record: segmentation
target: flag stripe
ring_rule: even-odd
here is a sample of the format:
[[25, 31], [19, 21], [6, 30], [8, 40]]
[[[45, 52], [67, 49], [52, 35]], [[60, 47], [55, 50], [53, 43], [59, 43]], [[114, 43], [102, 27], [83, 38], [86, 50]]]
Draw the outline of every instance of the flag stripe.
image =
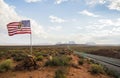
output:
[[21, 34], [31, 34], [31, 32], [11, 32], [13, 33], [9, 33], [9, 35]]
[[9, 26], [15, 26], [18, 25], [16, 26], [20, 25], [20, 22], [13, 22], [6, 25]]
[[14, 31], [12, 32], [17, 31], [23, 32], [26, 31], [31, 31], [31, 29], [8, 29], [8, 33], [10, 30], [10, 32]]
[[17, 33], [19, 32], [12, 32], [14, 33], [10, 33], [9, 35], [16, 34], [23, 34], [27, 33], [31, 34], [31, 32], [23, 32]]

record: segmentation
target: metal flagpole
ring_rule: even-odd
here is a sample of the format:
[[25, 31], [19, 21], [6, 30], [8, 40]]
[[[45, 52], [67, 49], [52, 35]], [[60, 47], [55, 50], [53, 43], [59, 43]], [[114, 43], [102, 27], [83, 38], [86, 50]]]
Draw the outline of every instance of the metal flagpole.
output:
[[31, 52], [30, 52], [32, 56], [32, 32], [31, 31], [30, 38], [30, 50]]
[[30, 38], [30, 53], [32, 56], [32, 33], [31, 24], [30, 27], [31, 31]]

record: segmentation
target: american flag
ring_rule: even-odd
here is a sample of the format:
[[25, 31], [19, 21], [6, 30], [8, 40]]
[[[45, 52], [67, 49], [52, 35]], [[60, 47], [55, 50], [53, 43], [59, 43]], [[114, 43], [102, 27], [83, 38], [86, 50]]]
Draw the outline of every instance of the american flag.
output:
[[20, 22], [12, 22], [8, 24], [7, 23], [8, 32], [9, 36], [12, 36], [18, 34], [31, 34], [30, 20], [23, 20]]

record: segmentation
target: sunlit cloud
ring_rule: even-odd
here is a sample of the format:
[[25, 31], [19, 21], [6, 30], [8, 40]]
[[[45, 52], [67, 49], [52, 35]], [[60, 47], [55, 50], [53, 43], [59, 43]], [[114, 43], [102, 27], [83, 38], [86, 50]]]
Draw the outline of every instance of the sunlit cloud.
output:
[[116, 10], [120, 11], [120, 0], [84, 0], [87, 2], [85, 3], [91, 6], [93, 6], [99, 4], [107, 4], [105, 5], [109, 8], [107, 9]]
[[56, 26], [54, 27], [49, 27], [49, 30], [52, 31], [58, 31], [62, 30], [62, 26]]
[[80, 14], [93, 17], [98, 17], [100, 16], [93, 13], [86, 10], [84, 10], [78, 13]]
[[49, 16], [51, 22], [54, 23], [63, 23], [67, 21], [63, 19], [52, 15]]
[[24, 0], [28, 3], [33, 3], [43, 1], [41, 0]]
[[120, 11], [120, 0], [110, 0], [110, 4], [108, 6], [109, 9], [116, 10]]
[[69, 1], [70, 0], [55, 0], [55, 4], [61, 4], [61, 3]]

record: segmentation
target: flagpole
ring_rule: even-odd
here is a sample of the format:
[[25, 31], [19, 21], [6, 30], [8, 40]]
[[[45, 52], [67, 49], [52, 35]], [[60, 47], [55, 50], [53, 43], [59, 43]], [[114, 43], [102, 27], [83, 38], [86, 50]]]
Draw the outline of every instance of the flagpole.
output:
[[[32, 56], [32, 29], [30, 24], [31, 33], [30, 34], [30, 53]], [[30, 20], [29, 19], [29, 21], [30, 21]]]
[[32, 33], [31, 31], [30, 38], [30, 53], [32, 56]]

